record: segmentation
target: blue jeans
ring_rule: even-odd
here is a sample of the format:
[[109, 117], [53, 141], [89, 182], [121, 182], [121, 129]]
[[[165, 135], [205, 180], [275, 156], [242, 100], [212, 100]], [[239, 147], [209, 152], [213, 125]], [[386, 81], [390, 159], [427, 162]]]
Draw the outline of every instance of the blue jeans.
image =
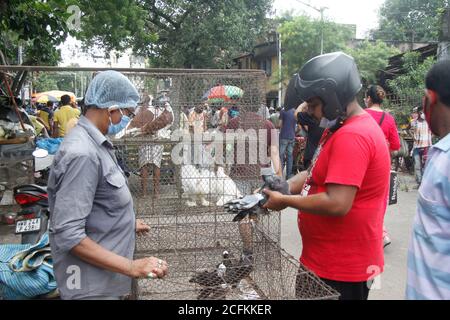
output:
[[[285, 164], [286, 166], [286, 178], [287, 178], [291, 177], [292, 173], [293, 165], [293, 151], [295, 143], [295, 139], [291, 140], [284, 139], [280, 139], [280, 154], [281, 166], [284, 171]], [[287, 163], [286, 161], [287, 158]]]
[[429, 148], [415, 148], [413, 152], [414, 165], [415, 169], [415, 173], [416, 181], [419, 185], [421, 184], [425, 166], [427, 156]]

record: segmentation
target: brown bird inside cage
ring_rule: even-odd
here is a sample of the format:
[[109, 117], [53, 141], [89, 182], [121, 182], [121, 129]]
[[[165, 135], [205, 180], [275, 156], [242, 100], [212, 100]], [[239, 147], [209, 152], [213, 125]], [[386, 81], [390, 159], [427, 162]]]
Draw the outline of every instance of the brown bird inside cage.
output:
[[242, 279], [247, 278], [253, 270], [253, 256], [244, 254], [242, 255], [240, 260], [234, 259], [227, 250], [222, 253], [222, 262], [216, 266], [214, 270], [209, 271], [207, 270], [197, 271], [193, 277], [188, 282], [200, 285], [201, 288], [197, 297], [198, 300], [204, 300], [208, 299], [213, 300], [221, 300], [226, 298], [227, 292], [231, 289], [235, 289]]

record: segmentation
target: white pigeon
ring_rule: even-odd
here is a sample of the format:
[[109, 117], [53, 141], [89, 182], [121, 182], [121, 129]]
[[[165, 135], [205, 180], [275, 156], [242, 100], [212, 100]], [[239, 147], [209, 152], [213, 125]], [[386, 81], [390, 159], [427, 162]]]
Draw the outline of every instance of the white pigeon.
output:
[[206, 196], [210, 193], [211, 189], [211, 185], [215, 179], [215, 176], [211, 175], [211, 171], [204, 169], [199, 171], [194, 165], [183, 165], [181, 168], [181, 180], [184, 193], [188, 198], [189, 200], [186, 201], [186, 205], [189, 207], [197, 206], [197, 200], [200, 200], [202, 206], [208, 206], [211, 204], [207, 201]]
[[223, 167], [218, 167], [218, 168], [214, 185], [214, 194], [217, 196], [218, 200], [216, 203], [216, 206], [222, 206], [228, 202], [235, 199], [242, 197], [242, 195], [235, 183], [228, 175], [226, 175]]

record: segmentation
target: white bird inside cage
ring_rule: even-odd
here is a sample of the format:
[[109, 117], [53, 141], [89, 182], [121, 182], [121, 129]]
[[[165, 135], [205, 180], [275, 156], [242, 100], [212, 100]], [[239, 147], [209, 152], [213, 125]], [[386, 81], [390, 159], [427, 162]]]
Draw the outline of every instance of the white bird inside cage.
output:
[[214, 192], [218, 199], [216, 203], [217, 206], [222, 206], [226, 203], [234, 199], [241, 197], [242, 195], [235, 182], [227, 175], [226, 175], [225, 171], [223, 167], [218, 167], [218, 168], [214, 185]]
[[235, 183], [230, 177], [226, 175], [223, 167], [218, 167], [217, 174], [213, 171], [205, 168], [199, 169], [192, 165], [184, 165], [181, 169], [181, 177], [184, 194], [188, 199], [186, 205], [190, 207], [196, 206], [199, 201], [203, 207], [211, 205], [207, 199], [208, 195], [216, 201], [216, 206], [222, 206], [226, 203], [242, 195]]
[[206, 199], [209, 194], [211, 194], [211, 184], [214, 179], [213, 173], [207, 169], [199, 170], [193, 165], [183, 165], [181, 168], [181, 180], [184, 194], [189, 199], [185, 202], [187, 206], [192, 207], [196, 206], [198, 201], [200, 201], [202, 206], [209, 206], [210, 204]]

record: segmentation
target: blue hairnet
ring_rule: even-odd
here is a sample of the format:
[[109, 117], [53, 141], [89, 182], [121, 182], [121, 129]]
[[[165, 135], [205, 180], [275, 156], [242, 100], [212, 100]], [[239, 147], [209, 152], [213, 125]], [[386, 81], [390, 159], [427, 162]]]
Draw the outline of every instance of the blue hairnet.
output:
[[90, 84], [85, 95], [85, 106], [95, 106], [102, 109], [109, 108], [113, 106], [120, 108], [135, 108], [140, 99], [138, 92], [134, 85], [130, 81], [129, 79], [122, 74], [116, 71], [109, 70], [100, 73], [96, 75]]

